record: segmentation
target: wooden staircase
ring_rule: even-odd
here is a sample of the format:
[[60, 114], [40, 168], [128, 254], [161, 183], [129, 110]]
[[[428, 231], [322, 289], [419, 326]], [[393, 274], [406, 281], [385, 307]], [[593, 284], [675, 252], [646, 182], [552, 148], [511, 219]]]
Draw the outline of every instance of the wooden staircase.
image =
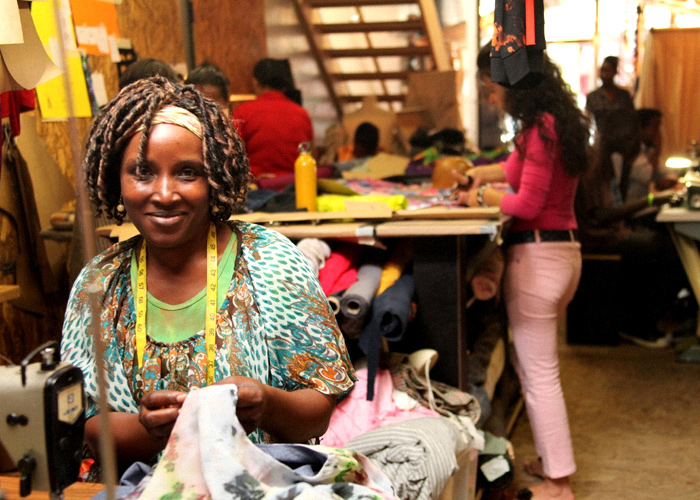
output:
[[317, 61], [320, 73], [339, 118], [367, 96], [372, 95], [380, 102], [387, 103], [389, 108], [394, 111], [400, 110], [404, 103], [410, 71], [438, 70], [442, 71], [451, 69], [451, 64], [440, 26], [434, 0], [293, 0], [300, 24], [306, 36], [312, 53]]

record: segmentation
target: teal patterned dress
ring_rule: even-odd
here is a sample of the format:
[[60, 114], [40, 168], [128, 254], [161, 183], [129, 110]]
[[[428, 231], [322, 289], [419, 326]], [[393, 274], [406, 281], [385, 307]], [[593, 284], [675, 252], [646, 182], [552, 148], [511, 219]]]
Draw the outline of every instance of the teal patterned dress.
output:
[[[218, 310], [216, 339], [217, 349], [215, 379], [220, 380], [231, 375], [248, 376], [268, 385], [290, 391], [310, 387], [324, 394], [342, 397], [349, 392], [356, 380], [343, 339], [324, 293], [304, 257], [288, 239], [275, 231], [239, 221], [230, 224], [238, 240], [235, 271], [225, 299]], [[114, 245], [96, 257], [84, 268], [73, 286], [65, 317], [61, 342], [62, 361], [75, 365], [84, 372], [88, 419], [97, 413], [98, 392], [94, 349], [90, 329], [93, 311], [99, 311], [99, 328], [104, 343], [108, 403], [112, 411], [138, 413], [140, 401], [144, 394], [156, 390], [188, 391], [206, 386], [206, 351], [203, 331], [181, 342], [163, 343], [148, 339], [142, 369], [138, 368], [135, 358], [135, 331], [136, 314], [130, 274], [132, 255], [140, 236]], [[253, 442], [264, 442], [263, 433], [259, 430], [250, 436]]]

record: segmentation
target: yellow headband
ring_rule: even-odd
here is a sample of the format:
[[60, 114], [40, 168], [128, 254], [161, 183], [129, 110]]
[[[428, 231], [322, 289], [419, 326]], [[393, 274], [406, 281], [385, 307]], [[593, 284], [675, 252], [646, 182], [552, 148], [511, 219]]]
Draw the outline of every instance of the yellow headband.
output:
[[[151, 123], [152, 125], [161, 124], [173, 124], [184, 128], [191, 132], [201, 140], [203, 136], [201, 123], [195, 115], [187, 110], [173, 105], [167, 105], [157, 111], [153, 118]], [[143, 125], [136, 130], [141, 132], [144, 128]]]

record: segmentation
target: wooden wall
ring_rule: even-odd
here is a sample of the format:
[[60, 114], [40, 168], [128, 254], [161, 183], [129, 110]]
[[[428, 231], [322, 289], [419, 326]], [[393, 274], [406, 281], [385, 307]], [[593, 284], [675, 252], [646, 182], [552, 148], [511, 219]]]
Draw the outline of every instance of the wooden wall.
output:
[[193, 34], [195, 54], [195, 64], [209, 62], [221, 68], [231, 82], [230, 89], [231, 93], [240, 94], [252, 93], [252, 73], [254, 65], [259, 59], [267, 57], [264, 2], [260, 0], [192, 0], [193, 21]]

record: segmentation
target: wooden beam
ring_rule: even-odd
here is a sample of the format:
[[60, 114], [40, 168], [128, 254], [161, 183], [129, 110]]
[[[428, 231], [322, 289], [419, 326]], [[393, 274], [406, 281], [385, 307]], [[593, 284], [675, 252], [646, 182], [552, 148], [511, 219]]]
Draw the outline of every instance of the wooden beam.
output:
[[423, 21], [417, 21], [375, 22], [353, 23], [314, 24], [314, 28], [318, 31], [324, 34], [345, 33], [364, 33], [379, 32], [402, 31], [422, 31], [424, 27]]
[[389, 47], [375, 48], [349, 49], [325, 49], [327, 56], [332, 58], [355, 57], [388, 57], [395, 56], [404, 57], [427, 56], [431, 56], [431, 47]]
[[303, 0], [294, 0], [293, 3], [295, 9], [300, 23], [306, 37], [312, 54], [316, 60], [321, 77], [325, 84], [331, 101], [336, 111], [338, 119], [342, 119], [343, 111], [338, 100], [333, 82], [327, 70], [325, 58], [321, 49], [320, 40], [318, 40], [312, 29], [312, 14], [311, 9], [307, 6]]
[[366, 6], [389, 5], [414, 5], [419, 2], [415, 0], [307, 0], [307, 5], [313, 8], [338, 7], [359, 7]]
[[332, 79], [340, 81], [367, 80], [407, 80], [409, 72], [407, 71], [400, 71], [396, 72], [368, 72], [346, 73], [331, 73]]

